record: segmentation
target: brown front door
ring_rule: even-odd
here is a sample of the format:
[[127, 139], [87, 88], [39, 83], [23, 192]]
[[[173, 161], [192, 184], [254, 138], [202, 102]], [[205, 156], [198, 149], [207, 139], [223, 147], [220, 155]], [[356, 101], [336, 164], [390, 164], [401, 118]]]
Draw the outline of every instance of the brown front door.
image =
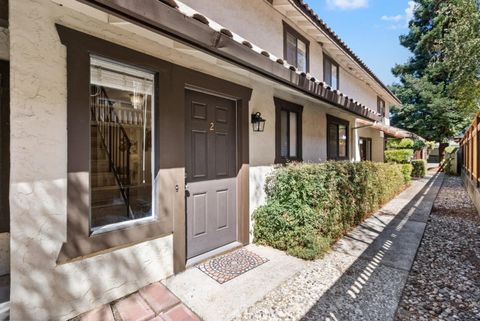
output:
[[186, 90], [186, 165], [187, 199], [187, 258], [191, 258], [233, 242], [237, 240], [237, 217], [236, 142], [236, 101], [194, 91]]
[[0, 233], [9, 232], [9, 169], [10, 165], [9, 142], [10, 132], [9, 117], [10, 113], [9, 102], [9, 62], [0, 60]]

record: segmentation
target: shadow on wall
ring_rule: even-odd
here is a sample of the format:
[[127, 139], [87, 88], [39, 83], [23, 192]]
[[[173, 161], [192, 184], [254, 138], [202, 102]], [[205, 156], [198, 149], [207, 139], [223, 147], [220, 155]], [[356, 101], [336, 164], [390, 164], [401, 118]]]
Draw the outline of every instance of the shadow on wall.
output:
[[12, 208], [12, 229], [11, 314], [11, 320], [65, 320], [87, 311], [94, 307], [111, 301], [134, 291], [143, 286], [165, 277], [164, 273], [170, 273], [172, 262], [165, 259], [171, 257], [171, 236], [137, 244], [130, 247], [121, 249], [79, 260], [57, 265], [56, 261], [63, 243], [66, 239], [66, 194], [66, 179], [59, 180], [26, 182], [12, 184], [11, 204]]
[[[310, 309], [303, 317], [301, 321], [322, 320], [328, 321], [345, 320], [379, 320], [386, 321], [394, 319], [398, 303], [411, 266], [414, 260], [417, 248], [422, 236], [436, 193], [427, 194], [439, 178], [437, 174], [387, 225], [386, 219], [394, 213], [384, 212], [377, 216], [373, 226], [366, 226], [366, 222], [361, 225], [362, 235], [368, 235], [367, 239], [355, 239], [363, 245], [356, 248], [340, 247], [334, 247], [335, 251], [347, 254], [354, 252], [361, 255], [356, 260]], [[384, 227], [383, 231], [375, 229], [375, 225]]]

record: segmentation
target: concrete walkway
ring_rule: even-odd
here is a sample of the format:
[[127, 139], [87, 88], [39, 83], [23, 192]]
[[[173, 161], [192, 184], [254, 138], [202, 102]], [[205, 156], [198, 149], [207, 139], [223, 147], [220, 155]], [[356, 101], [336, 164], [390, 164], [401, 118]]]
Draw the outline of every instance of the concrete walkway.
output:
[[246, 248], [269, 261], [222, 284], [217, 282], [195, 267], [161, 282], [154, 283], [120, 300], [104, 305], [73, 319], [85, 321], [136, 321], [140, 320], [163, 321], [215, 321], [244, 320], [342, 320], [388, 321], [393, 320], [403, 288], [423, 234], [432, 206], [443, 180], [443, 174], [430, 174], [425, 178], [411, 182], [411, 186], [335, 244], [332, 250], [321, 259], [312, 262], [301, 260], [269, 247], [250, 245]]
[[234, 319], [243, 320], [342, 320], [389, 321], [393, 319], [410, 269], [422, 237], [434, 201], [443, 181], [443, 174], [430, 173], [426, 178], [414, 181], [410, 187], [334, 245], [333, 249], [323, 258], [314, 262], [311, 266], [301, 271], [278, 287]]

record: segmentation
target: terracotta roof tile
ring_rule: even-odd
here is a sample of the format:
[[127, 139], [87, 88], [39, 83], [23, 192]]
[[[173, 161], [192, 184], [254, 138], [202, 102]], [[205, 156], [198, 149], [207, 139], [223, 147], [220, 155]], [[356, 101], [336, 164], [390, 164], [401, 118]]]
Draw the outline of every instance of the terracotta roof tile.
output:
[[268, 51], [263, 50], [262, 49], [261, 54], [266, 57], [270, 57], [270, 53], [266, 52]]
[[209, 25], [209, 23], [208, 19], [204, 16], [198, 13], [194, 13], [196, 14], [193, 14], [192, 18], [194, 18], [194, 19], [199, 21], [207, 25]]
[[173, 8], [179, 8], [179, 6], [175, 0], [158, 0], [168, 5]]
[[225, 28], [223, 28], [219, 31], [223, 34], [231, 38], [233, 38], [233, 33], [229, 30]]
[[[253, 45], [252, 43], [233, 33], [229, 30], [220, 26], [215, 22], [207, 18], [203, 15], [184, 5], [180, 9], [178, 4], [173, 0], [159, 0], [162, 2], [179, 11], [186, 16], [201, 22], [207, 25], [214, 30], [226, 36], [236, 42], [241, 44], [256, 53], [265, 56], [265, 58], [276, 62], [285, 68], [288, 68], [293, 74], [291, 80], [294, 84], [318, 95], [322, 97], [326, 100], [343, 107], [357, 112], [357, 113], [363, 109], [374, 115], [379, 116], [377, 112], [364, 106], [350, 98], [344, 95], [337, 90], [333, 90], [329, 85], [321, 81], [317, 81], [315, 77], [304, 72], [299, 73], [296, 67], [287, 63], [281, 58], [277, 58], [272, 54], [265, 50]], [[364, 113], [359, 112], [366, 117], [370, 117]], [[311, 82], [304, 83], [307, 78]], [[184, 11], [181, 10], [187, 8], [189, 9]]]
[[319, 18], [317, 14], [302, 0], [292, 0], [297, 3], [300, 9], [304, 12], [323, 30], [332, 37], [332, 39], [338, 44], [371, 76], [383, 87], [394, 99], [400, 102], [398, 98], [391, 91], [376, 75], [353, 51], [323, 20]]

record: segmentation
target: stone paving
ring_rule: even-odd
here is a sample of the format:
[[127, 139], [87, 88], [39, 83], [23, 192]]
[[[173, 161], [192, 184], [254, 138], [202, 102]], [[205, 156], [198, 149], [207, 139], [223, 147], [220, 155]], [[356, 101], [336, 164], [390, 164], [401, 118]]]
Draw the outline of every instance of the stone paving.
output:
[[70, 321], [199, 321], [201, 320], [162, 284], [158, 282], [149, 285], [126, 297], [111, 303], [103, 305], [95, 309], [73, 319]]
[[394, 319], [403, 288], [423, 234], [432, 206], [443, 180], [443, 175], [430, 173], [426, 178], [414, 181], [411, 186], [335, 244], [332, 250], [323, 257], [282, 284], [233, 320], [235, 321], [292, 320], [323, 320], [327, 321], [342, 320], [389, 321]]
[[409, 274], [395, 321], [420, 320], [480, 320], [480, 217], [463, 186], [461, 178], [457, 177], [447, 177], [437, 197], [412, 269]]

